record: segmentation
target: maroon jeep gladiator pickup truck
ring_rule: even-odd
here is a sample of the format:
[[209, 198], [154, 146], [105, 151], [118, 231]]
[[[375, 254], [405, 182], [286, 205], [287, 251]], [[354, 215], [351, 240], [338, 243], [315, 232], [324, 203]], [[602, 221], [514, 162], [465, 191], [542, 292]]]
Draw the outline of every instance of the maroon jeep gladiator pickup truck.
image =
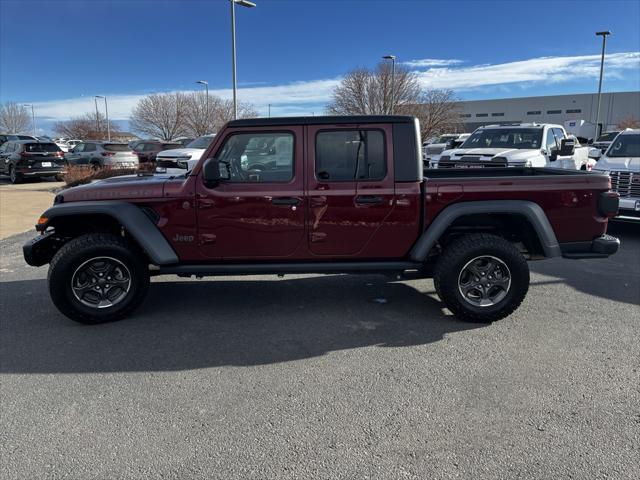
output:
[[606, 234], [608, 219], [617, 214], [618, 196], [610, 191], [610, 181], [607, 175], [553, 169], [501, 168], [430, 170], [423, 176], [418, 119], [404, 116], [326, 117], [240, 119], [227, 124], [194, 167], [174, 175], [145, 175], [117, 177], [62, 191], [35, 226], [41, 235], [24, 245], [25, 260], [34, 267], [50, 263], [48, 278], [50, 295], [57, 308], [71, 319], [88, 324], [122, 319], [143, 301], [152, 275], [169, 274], [192, 276], [306, 273], [383, 273], [395, 278], [433, 277], [437, 293], [447, 307], [460, 319], [488, 322], [506, 317], [520, 305], [529, 287], [528, 261], [551, 257], [604, 258], [618, 251], [619, 240]]

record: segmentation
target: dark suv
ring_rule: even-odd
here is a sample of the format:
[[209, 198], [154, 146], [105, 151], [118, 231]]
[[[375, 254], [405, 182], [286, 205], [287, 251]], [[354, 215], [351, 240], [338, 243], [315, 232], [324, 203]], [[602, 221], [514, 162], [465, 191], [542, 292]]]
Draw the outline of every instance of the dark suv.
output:
[[54, 142], [40, 142], [36, 140], [14, 140], [4, 143], [0, 148], [0, 173], [8, 174], [12, 183], [19, 183], [25, 178], [57, 177], [61, 176], [64, 165], [64, 152]]
[[29, 135], [7, 134], [0, 134], [0, 146], [9, 141], [24, 140], [38, 140], [34, 137]]
[[133, 153], [137, 155], [140, 163], [155, 162], [157, 154], [162, 151], [167, 150], [175, 149], [184, 147], [181, 143], [175, 142], [145, 141], [137, 143], [133, 149]]

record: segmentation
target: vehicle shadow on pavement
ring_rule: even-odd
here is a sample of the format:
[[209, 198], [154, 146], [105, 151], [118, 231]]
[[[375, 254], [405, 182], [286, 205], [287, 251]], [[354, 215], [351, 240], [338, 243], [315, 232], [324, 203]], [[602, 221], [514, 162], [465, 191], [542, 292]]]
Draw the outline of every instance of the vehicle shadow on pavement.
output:
[[[321, 356], [333, 351], [369, 347], [401, 347], [427, 344], [441, 340], [448, 333], [478, 328], [483, 325], [462, 322], [442, 311], [442, 305], [434, 298], [403, 283], [391, 283], [381, 276], [321, 276], [281, 280], [251, 281], [214, 280], [153, 282], [147, 300], [132, 317], [116, 323], [93, 326], [76, 324], [60, 314], [50, 302], [45, 281], [39, 280], [1, 283], [2, 310], [8, 313], [2, 322], [2, 373], [54, 373], [142, 371], [168, 371], [232, 365], [243, 366], [271, 364]], [[388, 303], [378, 303], [375, 299], [384, 299]]]
[[607, 233], [620, 238], [621, 246], [618, 252], [609, 258], [599, 259], [572, 260], [568, 259], [554, 259], [532, 262], [528, 263], [532, 272], [559, 278], [564, 283], [573, 288], [586, 294], [634, 305], [640, 304], [640, 225], [620, 222], [611, 222]]

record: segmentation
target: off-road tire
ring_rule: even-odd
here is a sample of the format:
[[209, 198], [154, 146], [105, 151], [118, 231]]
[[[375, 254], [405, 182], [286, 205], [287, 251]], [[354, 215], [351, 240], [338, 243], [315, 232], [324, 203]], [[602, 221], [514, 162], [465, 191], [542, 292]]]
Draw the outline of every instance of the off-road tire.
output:
[[[49, 291], [53, 302], [60, 312], [75, 321], [86, 324], [97, 324], [119, 320], [130, 314], [145, 298], [149, 284], [148, 260], [142, 251], [122, 238], [111, 234], [96, 233], [81, 236], [70, 241], [57, 252], [50, 263], [48, 278]], [[125, 296], [116, 304], [103, 308], [87, 306], [79, 301], [74, 294], [72, 288], [72, 279], [77, 269], [87, 261], [99, 257], [109, 257], [121, 263], [129, 270], [131, 282], [129, 289]]]
[[[486, 323], [505, 318], [517, 309], [525, 297], [529, 287], [530, 278], [527, 262], [520, 252], [512, 243], [497, 235], [479, 233], [465, 235], [455, 240], [445, 248], [435, 265], [433, 278], [436, 291], [449, 310], [462, 320], [473, 322]], [[465, 299], [459, 287], [459, 281], [461, 273], [466, 265], [474, 259], [483, 256], [494, 257], [505, 264], [508, 268], [511, 280], [509, 289], [503, 299], [490, 306], [480, 306], [474, 305]]]

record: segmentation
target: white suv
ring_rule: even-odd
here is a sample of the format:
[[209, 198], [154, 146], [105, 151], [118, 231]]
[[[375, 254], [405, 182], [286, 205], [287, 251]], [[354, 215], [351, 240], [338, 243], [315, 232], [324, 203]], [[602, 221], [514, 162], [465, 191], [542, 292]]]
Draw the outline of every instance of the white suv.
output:
[[627, 129], [618, 134], [594, 167], [594, 170], [607, 172], [611, 176], [612, 190], [620, 194], [619, 212], [618, 219], [640, 221], [640, 129]]

